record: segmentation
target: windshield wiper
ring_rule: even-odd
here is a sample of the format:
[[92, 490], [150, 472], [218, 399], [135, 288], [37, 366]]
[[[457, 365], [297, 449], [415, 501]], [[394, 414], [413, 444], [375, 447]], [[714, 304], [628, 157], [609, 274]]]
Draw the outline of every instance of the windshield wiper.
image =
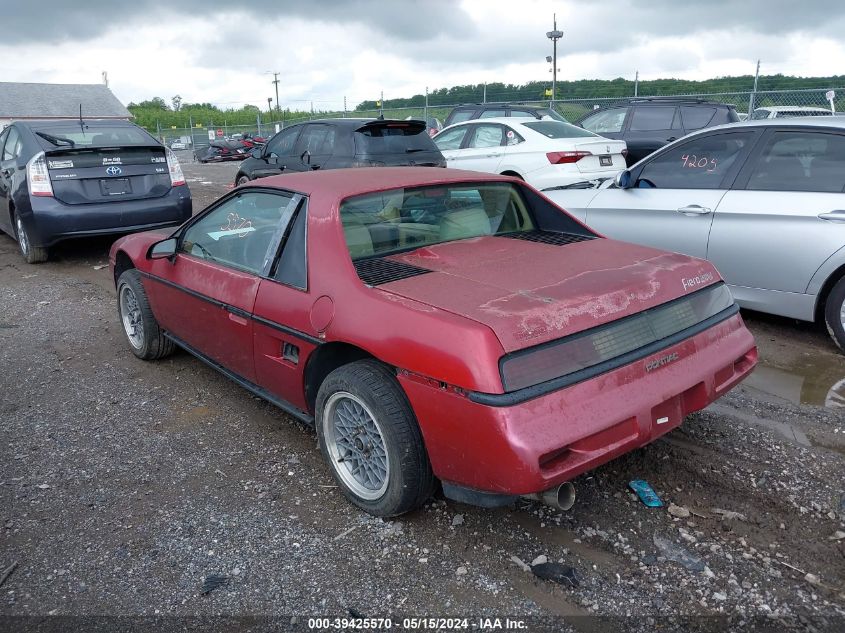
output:
[[36, 131], [35, 133], [39, 136], [43, 138], [54, 145], [59, 146], [63, 144], [71, 147], [75, 147], [75, 142], [70, 139], [62, 137], [54, 136], [44, 132]]

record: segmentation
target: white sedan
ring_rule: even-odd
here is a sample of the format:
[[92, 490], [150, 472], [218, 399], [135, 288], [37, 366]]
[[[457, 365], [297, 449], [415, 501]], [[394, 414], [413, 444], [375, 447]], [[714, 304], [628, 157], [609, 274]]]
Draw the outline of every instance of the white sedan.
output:
[[549, 189], [580, 181], [609, 177], [626, 168], [625, 158], [626, 146], [624, 141], [607, 139], [571, 124], [553, 120], [508, 117], [471, 120], [449, 126], [436, 135], [433, 140], [446, 159], [448, 167], [517, 176], [538, 189]]

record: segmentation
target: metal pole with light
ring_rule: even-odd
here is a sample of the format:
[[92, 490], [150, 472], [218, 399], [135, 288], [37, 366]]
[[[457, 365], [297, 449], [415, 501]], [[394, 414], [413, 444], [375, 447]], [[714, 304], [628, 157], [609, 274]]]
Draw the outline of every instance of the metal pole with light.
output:
[[553, 75], [552, 90], [552, 104], [556, 98], [556, 86], [557, 64], [557, 41], [563, 37], [564, 33], [561, 31], [557, 30], [556, 21], [556, 14], [553, 14], [553, 30], [546, 33], [546, 37], [553, 41], [552, 71]]

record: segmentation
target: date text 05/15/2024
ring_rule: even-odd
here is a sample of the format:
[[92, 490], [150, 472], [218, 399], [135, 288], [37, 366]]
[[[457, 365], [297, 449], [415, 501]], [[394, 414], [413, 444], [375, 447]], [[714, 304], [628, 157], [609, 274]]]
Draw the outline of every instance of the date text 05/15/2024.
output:
[[527, 625], [524, 620], [518, 619], [489, 617], [477, 618], [407, 617], [394, 622], [392, 618], [309, 618], [307, 623], [310, 630], [358, 630], [385, 631], [394, 629], [399, 630], [527, 630]]

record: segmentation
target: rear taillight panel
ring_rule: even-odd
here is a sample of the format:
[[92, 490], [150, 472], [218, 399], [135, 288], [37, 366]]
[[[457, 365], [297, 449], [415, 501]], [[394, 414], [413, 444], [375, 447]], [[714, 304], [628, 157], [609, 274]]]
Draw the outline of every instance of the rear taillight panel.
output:
[[51, 197], [54, 195], [47, 164], [44, 152], [40, 152], [31, 158], [27, 165], [27, 178], [30, 195], [34, 196]]
[[168, 168], [172, 186], [182, 185], [186, 184], [185, 178], [178, 160], [173, 152], [169, 148], [165, 148]]
[[560, 152], [548, 152], [546, 155], [551, 164], [570, 164], [575, 163], [584, 158], [592, 155], [591, 152], [585, 151], [564, 151]]

